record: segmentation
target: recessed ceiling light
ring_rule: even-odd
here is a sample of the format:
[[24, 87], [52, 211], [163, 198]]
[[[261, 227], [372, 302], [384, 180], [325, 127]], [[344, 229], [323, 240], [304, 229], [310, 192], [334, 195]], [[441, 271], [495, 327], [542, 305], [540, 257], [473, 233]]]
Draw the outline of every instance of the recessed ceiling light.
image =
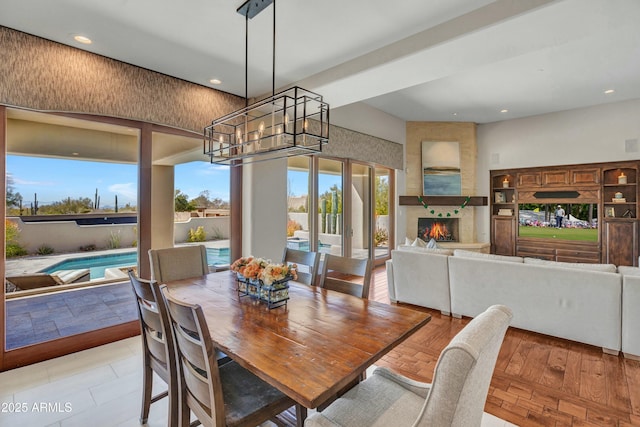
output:
[[506, 109], [503, 109], [499, 112], [504, 113], [506, 113], [510, 110]]
[[212, 80], [211, 78], [209, 82], [212, 83], [210, 84], [218, 85], [222, 83], [221, 80], [214, 78]]
[[92, 40], [89, 38], [85, 36], [81, 35], [75, 35], [74, 38], [77, 42], [84, 44], [92, 44]]
[[604, 93], [606, 94], [610, 94], [615, 92], [615, 90], [613, 89], [607, 89], [609, 90], [605, 90]]
[[77, 152], [72, 152], [73, 157], [74, 156], [78, 156], [80, 154]]
[[452, 113], [452, 115], [457, 116], [457, 114], [459, 113], [456, 112]]

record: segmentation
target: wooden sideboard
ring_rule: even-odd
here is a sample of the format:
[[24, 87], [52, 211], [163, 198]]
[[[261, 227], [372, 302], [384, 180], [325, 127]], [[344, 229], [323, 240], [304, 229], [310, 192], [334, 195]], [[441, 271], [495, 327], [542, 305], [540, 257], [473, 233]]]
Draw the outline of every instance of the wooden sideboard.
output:
[[[637, 214], [640, 210], [638, 192], [640, 161], [623, 161], [616, 162], [495, 170], [490, 171], [491, 252], [496, 254], [526, 256], [568, 262], [612, 263], [618, 265], [638, 265], [638, 251], [639, 234]], [[519, 206], [524, 204], [569, 205], [590, 204], [594, 206], [594, 221], [597, 225], [597, 241], [585, 241], [556, 239], [551, 236], [547, 238], [526, 237], [521, 235]]]

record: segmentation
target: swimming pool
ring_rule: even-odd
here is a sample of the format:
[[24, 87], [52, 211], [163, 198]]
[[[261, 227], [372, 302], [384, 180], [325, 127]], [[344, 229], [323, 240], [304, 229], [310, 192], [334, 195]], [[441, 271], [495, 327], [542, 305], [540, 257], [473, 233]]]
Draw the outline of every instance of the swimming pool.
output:
[[[84, 257], [70, 258], [55, 264], [39, 272], [50, 273], [59, 270], [69, 270], [90, 268], [90, 278], [93, 279], [104, 277], [106, 268], [121, 267], [131, 266], [137, 264], [137, 251], [127, 252], [115, 254], [108, 254]], [[229, 248], [207, 248], [207, 257], [209, 265], [224, 265], [229, 264], [230, 255], [229, 254]]]

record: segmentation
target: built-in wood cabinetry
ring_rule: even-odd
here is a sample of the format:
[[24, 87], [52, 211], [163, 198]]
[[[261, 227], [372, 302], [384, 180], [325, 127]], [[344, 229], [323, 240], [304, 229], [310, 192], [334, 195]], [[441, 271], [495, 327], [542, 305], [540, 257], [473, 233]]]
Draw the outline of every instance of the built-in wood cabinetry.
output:
[[[600, 262], [621, 265], [638, 265], [639, 230], [637, 217], [640, 199], [638, 194], [640, 161], [626, 161], [605, 163], [497, 170], [490, 171], [491, 246], [492, 254], [527, 256], [566, 262]], [[552, 235], [548, 238], [525, 237], [520, 235], [519, 208], [520, 204], [539, 204], [556, 205], [593, 204], [594, 208], [594, 222], [598, 229], [598, 241], [556, 240]], [[554, 224], [553, 220], [547, 226]]]

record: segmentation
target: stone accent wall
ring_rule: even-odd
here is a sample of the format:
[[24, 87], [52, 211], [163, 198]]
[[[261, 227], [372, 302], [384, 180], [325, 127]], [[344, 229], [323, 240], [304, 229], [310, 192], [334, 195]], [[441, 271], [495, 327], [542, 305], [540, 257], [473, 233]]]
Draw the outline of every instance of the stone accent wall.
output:
[[[477, 156], [476, 123], [442, 122], [407, 122], [406, 157], [406, 187], [404, 191], [400, 190], [400, 195], [422, 195], [422, 185], [421, 142], [426, 141], [457, 141], [460, 146], [462, 196], [476, 196], [476, 170]], [[459, 227], [459, 241], [465, 243], [476, 242], [475, 216], [474, 207], [468, 206], [461, 210], [458, 206], [433, 206], [434, 214], [430, 213], [431, 208], [427, 210], [420, 206], [400, 206], [400, 209], [404, 209], [406, 216], [406, 236], [412, 239], [416, 237], [418, 217], [434, 217], [441, 213], [445, 216], [448, 212], [453, 217], [460, 218]], [[459, 210], [458, 214], [454, 213], [455, 208]]]

